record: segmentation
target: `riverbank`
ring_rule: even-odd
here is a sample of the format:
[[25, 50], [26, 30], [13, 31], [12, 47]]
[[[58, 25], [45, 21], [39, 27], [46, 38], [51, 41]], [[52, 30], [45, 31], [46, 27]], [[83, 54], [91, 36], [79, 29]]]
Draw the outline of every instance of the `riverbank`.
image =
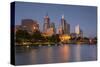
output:
[[45, 46], [58, 46], [64, 44], [62, 45], [72, 44], [77, 45], [75, 44], [79, 45], [80, 44], [81, 45], [86, 44], [93, 45], [97, 43], [95, 43], [83, 42], [69, 42], [65, 43], [57, 42], [59, 43], [49, 42], [36, 42], [32, 43], [28, 42], [25, 42], [21, 43], [15, 43], [15, 46], [34, 46], [38, 47]]

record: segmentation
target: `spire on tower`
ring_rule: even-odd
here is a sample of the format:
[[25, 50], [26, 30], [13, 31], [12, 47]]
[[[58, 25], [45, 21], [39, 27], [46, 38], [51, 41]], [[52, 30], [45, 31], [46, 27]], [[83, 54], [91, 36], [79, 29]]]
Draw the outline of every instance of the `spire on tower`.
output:
[[47, 12], [44, 18], [49, 18], [48, 13], [49, 12]]

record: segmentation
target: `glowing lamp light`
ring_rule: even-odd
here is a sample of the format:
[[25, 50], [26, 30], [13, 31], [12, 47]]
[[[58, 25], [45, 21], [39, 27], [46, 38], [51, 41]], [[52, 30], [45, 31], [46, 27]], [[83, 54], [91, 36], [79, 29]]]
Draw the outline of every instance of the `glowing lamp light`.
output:
[[33, 29], [36, 29], [36, 27], [33, 27]]
[[60, 37], [61, 41], [66, 41], [70, 39], [71, 37], [68, 35], [63, 35], [61, 36]]
[[66, 40], [68, 40], [72, 37], [68, 36], [65, 36], [63, 38]]

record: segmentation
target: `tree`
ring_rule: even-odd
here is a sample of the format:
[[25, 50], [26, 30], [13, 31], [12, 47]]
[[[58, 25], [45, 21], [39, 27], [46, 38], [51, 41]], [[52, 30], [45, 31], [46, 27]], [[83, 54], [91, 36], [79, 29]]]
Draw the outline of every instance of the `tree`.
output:
[[33, 32], [32, 36], [32, 40], [36, 41], [40, 41], [44, 40], [44, 38], [41, 34], [40, 31], [37, 31]]
[[25, 30], [18, 30], [16, 33], [16, 42], [30, 41], [29, 40], [31, 39], [31, 35]]
[[84, 40], [89, 40], [89, 38], [88, 37], [84, 37]]
[[97, 37], [94, 37], [94, 40], [97, 40]]
[[47, 40], [50, 42], [55, 42], [56, 43], [60, 41], [59, 36], [60, 35], [55, 34], [57, 35], [54, 35], [47, 37]]

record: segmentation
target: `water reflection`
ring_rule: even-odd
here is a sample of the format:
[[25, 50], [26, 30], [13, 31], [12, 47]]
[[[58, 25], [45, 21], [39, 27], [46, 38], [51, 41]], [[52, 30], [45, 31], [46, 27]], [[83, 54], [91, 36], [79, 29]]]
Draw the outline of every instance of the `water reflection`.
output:
[[51, 46], [49, 49], [48, 47], [45, 55], [46, 59], [45, 59], [47, 63], [49, 63], [53, 62], [53, 59], [51, 58], [53, 54], [53, 48]]
[[69, 60], [70, 52], [69, 54], [69, 49], [70, 49], [69, 45], [67, 45], [65, 44], [62, 48], [61, 46], [59, 50], [60, 54], [60, 61], [65, 62]]
[[15, 55], [16, 53], [15, 57], [16, 65], [35, 64], [54, 63], [69, 62], [80, 61], [84, 61], [95, 60], [97, 59], [97, 55], [96, 50], [97, 50], [96, 45], [80, 45], [68, 44], [70, 45], [66, 44], [64, 44], [60, 46], [51, 46], [47, 47], [49, 46], [34, 47], [27, 48], [25, 47], [16, 47], [16, 51]]
[[79, 43], [76, 47], [75, 54], [76, 52], [76, 56], [75, 57], [76, 61], [80, 61], [81, 59], [81, 53], [80, 55], [81, 49], [81, 45]]

